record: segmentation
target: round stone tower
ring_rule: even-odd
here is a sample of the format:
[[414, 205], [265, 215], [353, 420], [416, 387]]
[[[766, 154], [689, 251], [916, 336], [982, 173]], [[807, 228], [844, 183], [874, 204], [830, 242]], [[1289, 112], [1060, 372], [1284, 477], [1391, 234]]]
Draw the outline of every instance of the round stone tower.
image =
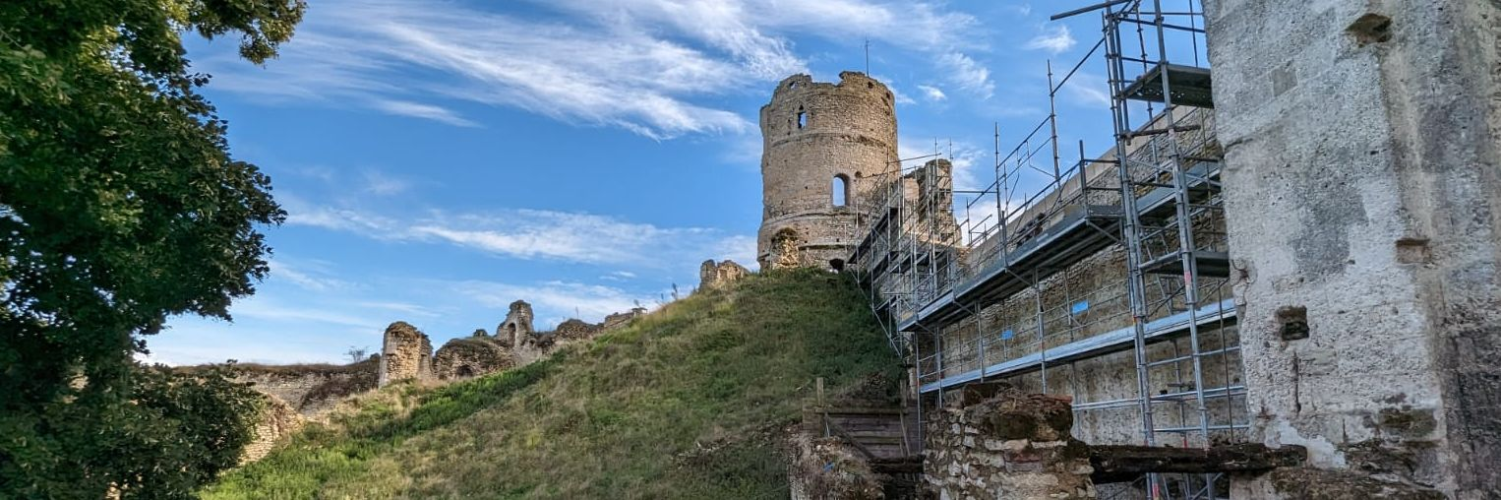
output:
[[842, 72], [839, 83], [815, 83], [810, 76], [799, 74], [782, 80], [769, 103], [760, 109], [760, 124], [763, 137], [762, 177], [763, 181], [763, 223], [758, 234], [758, 259], [763, 269], [799, 266], [840, 268], [862, 236], [855, 234], [857, 218], [873, 211], [873, 192], [897, 179], [900, 169], [897, 153], [897, 132], [893, 94], [884, 84], [859, 72]]

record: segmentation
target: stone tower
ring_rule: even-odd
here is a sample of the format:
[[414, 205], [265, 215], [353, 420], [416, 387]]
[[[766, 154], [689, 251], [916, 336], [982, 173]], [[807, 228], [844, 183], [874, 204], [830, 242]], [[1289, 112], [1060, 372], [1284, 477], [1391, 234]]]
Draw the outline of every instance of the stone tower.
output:
[[884, 84], [859, 72], [842, 72], [839, 83], [815, 83], [809, 75], [798, 74], [781, 81], [770, 103], [761, 108], [760, 123], [763, 136], [763, 222], [758, 235], [758, 261], [763, 269], [798, 266], [840, 268], [858, 243], [855, 220], [872, 209], [874, 194], [881, 185], [889, 185], [901, 171], [897, 153], [897, 132], [893, 94]]

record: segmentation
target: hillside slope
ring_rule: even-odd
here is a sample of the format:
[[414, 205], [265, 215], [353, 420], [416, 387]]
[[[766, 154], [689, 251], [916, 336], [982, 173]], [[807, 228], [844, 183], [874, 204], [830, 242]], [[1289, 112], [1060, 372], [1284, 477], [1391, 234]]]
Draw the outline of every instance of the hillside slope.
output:
[[847, 387], [876, 372], [895, 377], [897, 364], [851, 279], [826, 273], [804, 270], [771, 272], [748, 277], [726, 290], [702, 291], [637, 320], [632, 325], [525, 367], [436, 389], [397, 385], [357, 399], [338, 412], [328, 426], [314, 426], [263, 460], [229, 474], [203, 493], [208, 499], [379, 498], [787, 498], [786, 469], [779, 455], [777, 431], [797, 418], [801, 402], [810, 395], [815, 377], [824, 377], [832, 388]]

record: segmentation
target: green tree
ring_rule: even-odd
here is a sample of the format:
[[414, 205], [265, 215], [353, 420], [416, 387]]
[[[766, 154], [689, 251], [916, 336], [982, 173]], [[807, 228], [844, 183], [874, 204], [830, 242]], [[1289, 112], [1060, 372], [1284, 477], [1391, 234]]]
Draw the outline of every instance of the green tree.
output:
[[[270, 180], [253, 165], [232, 159], [225, 137], [226, 123], [197, 91], [208, 79], [190, 70], [181, 37], [193, 31], [204, 37], [239, 36], [241, 56], [258, 65], [275, 55], [277, 46], [290, 38], [306, 7], [302, 0], [9, 0], [0, 2], [0, 497], [98, 499], [112, 486], [129, 496], [168, 498], [189, 496], [193, 484], [223, 467], [223, 461], [174, 456], [161, 431], [177, 424], [158, 420], [188, 413], [211, 415], [210, 409], [174, 407], [219, 401], [212, 397], [163, 389], [177, 386], [131, 362], [134, 353], [145, 352], [145, 336], [157, 332], [171, 315], [194, 314], [227, 318], [230, 301], [253, 293], [253, 284], [266, 275], [268, 247], [258, 228], [280, 223], [286, 216], [270, 195]], [[163, 393], [197, 397], [196, 402], [168, 403], [155, 395]]]

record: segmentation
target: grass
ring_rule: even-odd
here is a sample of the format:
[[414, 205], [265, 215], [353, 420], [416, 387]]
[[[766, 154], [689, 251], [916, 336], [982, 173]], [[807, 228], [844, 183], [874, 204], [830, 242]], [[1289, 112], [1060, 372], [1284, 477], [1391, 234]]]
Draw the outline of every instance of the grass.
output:
[[727, 290], [704, 290], [585, 344], [571, 345], [547, 360], [497, 374], [434, 389], [396, 385], [355, 399], [324, 425], [314, 425], [262, 461], [232, 472], [201, 493], [207, 499], [403, 498], [786, 498], [787, 484], [776, 431], [796, 419], [803, 400], [811, 395], [814, 378], [823, 377], [836, 391], [879, 371], [894, 377], [897, 365], [852, 281], [834, 274], [803, 270], [771, 272], [746, 278]]

